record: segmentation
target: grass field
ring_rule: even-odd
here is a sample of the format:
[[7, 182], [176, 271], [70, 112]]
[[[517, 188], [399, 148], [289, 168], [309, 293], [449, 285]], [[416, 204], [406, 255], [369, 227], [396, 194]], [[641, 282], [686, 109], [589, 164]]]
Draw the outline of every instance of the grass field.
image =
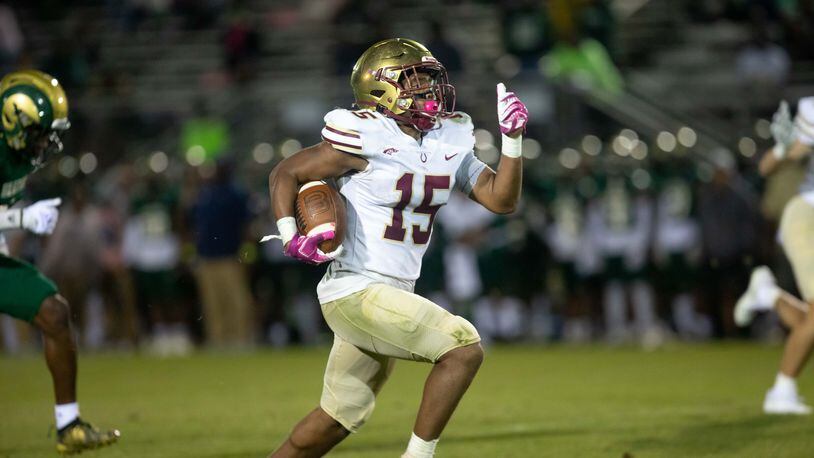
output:
[[[675, 345], [652, 353], [630, 348], [580, 347], [521, 347], [489, 349], [485, 365], [440, 441], [438, 457], [814, 457], [814, 419], [766, 417], [760, 413], [760, 401], [775, 372], [780, 348], [749, 344], [718, 344], [693, 346]], [[83, 416], [101, 425], [114, 425], [122, 430], [123, 440], [114, 448], [82, 455], [112, 457], [261, 457], [273, 449], [301, 416], [317, 404], [326, 348], [234, 355], [202, 353], [190, 358], [171, 360], [115, 355], [82, 357], [80, 394]], [[54, 455], [48, 425], [53, 421], [50, 382], [43, 362], [36, 356], [20, 358], [0, 358], [0, 457], [45, 457]], [[375, 414], [361, 432], [347, 439], [330, 455], [338, 457], [399, 457], [409, 435], [428, 365], [400, 362], [380, 397]], [[814, 380], [805, 373], [802, 378], [802, 394], [814, 395]]]

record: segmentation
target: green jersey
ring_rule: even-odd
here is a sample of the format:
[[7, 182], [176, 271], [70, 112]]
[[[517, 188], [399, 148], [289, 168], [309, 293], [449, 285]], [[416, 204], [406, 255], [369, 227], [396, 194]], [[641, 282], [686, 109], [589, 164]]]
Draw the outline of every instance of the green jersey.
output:
[[8, 146], [4, 138], [0, 134], [0, 206], [9, 206], [21, 199], [24, 190], [27, 178], [35, 169], [30, 160], [19, 156]]
[[[7, 314], [31, 323], [38, 313], [43, 300], [57, 293], [58, 289], [54, 283], [43, 275], [33, 266], [23, 261], [8, 257], [3, 248], [2, 233], [0, 233], [0, 297], [0, 314]], [[35, 169], [30, 160], [22, 158], [9, 148], [2, 135], [0, 135], [0, 208], [11, 205], [18, 201], [22, 196], [27, 178]]]

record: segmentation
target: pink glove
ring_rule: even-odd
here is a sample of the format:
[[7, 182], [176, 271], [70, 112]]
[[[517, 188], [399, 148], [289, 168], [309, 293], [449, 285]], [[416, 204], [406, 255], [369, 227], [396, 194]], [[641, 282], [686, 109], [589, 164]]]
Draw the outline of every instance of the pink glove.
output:
[[330, 229], [325, 231], [305, 236], [296, 233], [285, 248], [284, 254], [309, 264], [319, 264], [333, 260], [342, 253], [342, 246], [330, 253], [324, 253], [318, 248], [320, 243], [334, 238], [336, 234], [334, 229]]
[[527, 108], [519, 99], [514, 92], [507, 92], [504, 84], [500, 82], [497, 86], [497, 111], [499, 124], [501, 133], [506, 135], [515, 133], [519, 130], [525, 131], [529, 116]]

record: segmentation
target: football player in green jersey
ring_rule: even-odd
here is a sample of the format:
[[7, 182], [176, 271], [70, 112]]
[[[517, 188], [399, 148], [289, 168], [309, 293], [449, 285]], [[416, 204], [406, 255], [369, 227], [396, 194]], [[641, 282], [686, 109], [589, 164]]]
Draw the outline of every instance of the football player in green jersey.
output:
[[2, 121], [0, 133], [0, 312], [34, 324], [42, 332], [46, 362], [52, 376], [56, 400], [57, 452], [69, 454], [110, 444], [119, 438], [118, 430], [101, 431], [80, 419], [76, 393], [77, 359], [75, 342], [72, 334], [68, 304], [58, 293], [57, 287], [29, 263], [10, 257], [1, 232], [16, 229], [24, 229], [39, 235], [50, 234], [54, 229], [58, 216], [59, 198], [40, 201], [23, 208], [9, 208], [21, 198], [27, 177], [45, 163], [49, 156], [62, 150], [60, 135], [69, 128], [67, 98], [56, 78], [35, 70], [26, 70], [8, 74], [0, 80], [0, 106]]

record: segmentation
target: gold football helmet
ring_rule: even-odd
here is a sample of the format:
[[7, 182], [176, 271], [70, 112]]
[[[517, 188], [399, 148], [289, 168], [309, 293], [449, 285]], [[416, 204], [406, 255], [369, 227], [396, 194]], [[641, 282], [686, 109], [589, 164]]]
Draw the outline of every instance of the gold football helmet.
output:
[[434, 127], [439, 117], [450, 116], [454, 110], [455, 98], [455, 89], [449, 82], [446, 70], [441, 63], [436, 60], [425, 46], [413, 40], [401, 38], [392, 38], [375, 43], [363, 53], [354, 66], [351, 76], [351, 83], [357, 107], [376, 110], [394, 119], [411, 125], [421, 131], [428, 131]]
[[70, 127], [67, 98], [63, 89], [57, 80], [48, 74], [35, 70], [24, 70], [7, 74], [0, 82], [0, 108], [2, 115], [2, 136], [8, 147], [30, 159], [33, 166], [41, 166], [49, 156], [62, 150], [60, 135]]

